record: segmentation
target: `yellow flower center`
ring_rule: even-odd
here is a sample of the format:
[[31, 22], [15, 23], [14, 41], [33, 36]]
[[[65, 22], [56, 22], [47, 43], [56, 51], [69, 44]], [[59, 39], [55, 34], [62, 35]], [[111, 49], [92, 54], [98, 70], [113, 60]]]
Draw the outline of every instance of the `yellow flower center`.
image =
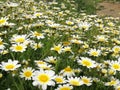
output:
[[17, 46], [16, 45], [15, 50], [20, 51], [24, 50], [23, 49], [23, 47], [21, 46]]
[[81, 43], [77, 40], [75, 40], [74, 42], [75, 44], [79, 44]]
[[25, 41], [25, 39], [21, 37], [22, 38], [19, 38], [14, 41], [19, 42], [21, 43]]
[[89, 82], [89, 80], [85, 78], [82, 78], [82, 81], [86, 84], [90, 83]]
[[114, 81], [113, 79], [112, 81], [108, 83], [111, 85], [115, 85], [116, 83], [115, 79]]
[[56, 80], [55, 81], [59, 83], [62, 83], [63, 81], [63, 79], [58, 77], [54, 79]]
[[50, 80], [50, 77], [46, 74], [40, 74], [38, 77], [39, 82], [46, 83]]
[[107, 24], [110, 26], [114, 26], [115, 25], [111, 22]]
[[24, 74], [25, 77], [31, 77], [32, 76], [32, 72], [30, 71], [25, 71]]
[[74, 23], [69, 21], [67, 23], [68, 25], [72, 25]]
[[35, 44], [34, 47], [35, 49], [40, 48], [43, 46], [40, 44]]
[[71, 90], [70, 87], [64, 86], [65, 87], [61, 87], [60, 90]]
[[57, 62], [53, 59], [50, 59], [49, 62], [51, 63], [55, 63]]
[[70, 45], [70, 42], [64, 41], [66, 42], [63, 42], [64, 47], [65, 46]]
[[59, 46], [55, 46], [54, 49], [56, 51], [60, 51], [61, 49], [61, 47]]
[[72, 48], [68, 47], [63, 50], [65, 51], [71, 51], [71, 49]]
[[11, 64], [9, 64], [4, 67], [8, 70], [10, 70], [15, 68], [15, 65]]
[[1, 19], [0, 22], [0, 24], [4, 24], [6, 21], [7, 20]]
[[65, 72], [71, 72], [73, 70], [69, 67], [67, 67], [63, 70], [65, 70]]
[[120, 65], [118, 64], [114, 64], [111, 66], [115, 69], [120, 69]]
[[70, 83], [71, 85], [78, 86], [80, 85], [79, 81], [75, 80], [71, 80]]
[[3, 43], [4, 42], [0, 41], [0, 45], [3, 45]]
[[100, 36], [99, 41], [103, 42], [101, 41], [105, 41], [105, 38], [101, 37]]
[[42, 34], [37, 32], [34, 32], [34, 36], [42, 36]]
[[86, 44], [82, 47], [86, 48], [90, 47]]
[[86, 60], [82, 60], [82, 65], [90, 67], [92, 64], [90, 61]]
[[42, 61], [40, 61], [36, 63], [40, 64], [44, 64], [46, 63]]
[[120, 90], [120, 86], [119, 88], [116, 89], [119, 90]]
[[98, 56], [98, 52], [95, 52], [95, 51], [91, 53], [91, 55], [96, 56]]
[[87, 29], [87, 26], [82, 26], [83, 29]]
[[34, 15], [38, 17], [42, 15], [43, 14], [37, 13]]
[[114, 52], [117, 53], [120, 51], [120, 48], [116, 48], [118, 47], [114, 48]]
[[110, 70], [109, 73], [111, 75], [112, 75], [116, 72], [114, 70]]

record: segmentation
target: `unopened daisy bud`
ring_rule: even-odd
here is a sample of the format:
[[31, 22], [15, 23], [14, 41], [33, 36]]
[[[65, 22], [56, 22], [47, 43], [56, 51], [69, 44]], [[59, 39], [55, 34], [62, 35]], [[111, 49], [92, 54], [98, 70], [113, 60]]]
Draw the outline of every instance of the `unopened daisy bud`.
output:
[[27, 66], [29, 64], [27, 60], [25, 63]]
[[102, 73], [105, 74], [107, 73], [107, 70], [106, 69], [102, 69]]
[[0, 78], [2, 78], [3, 74], [1, 72], [0, 74]]
[[13, 78], [17, 73], [16, 71], [13, 71], [12, 74]]
[[28, 65], [29, 64], [28, 61], [24, 60], [23, 60], [22, 64], [23, 62], [23, 64]]
[[93, 78], [93, 79], [94, 82], [98, 82], [101, 81], [97, 78]]
[[12, 90], [9, 88], [5, 89], [8, 90]]

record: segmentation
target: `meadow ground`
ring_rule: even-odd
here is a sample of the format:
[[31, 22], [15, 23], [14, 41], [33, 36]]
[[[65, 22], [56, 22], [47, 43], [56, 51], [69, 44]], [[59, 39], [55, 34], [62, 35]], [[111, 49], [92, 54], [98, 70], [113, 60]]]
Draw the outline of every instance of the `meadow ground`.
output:
[[107, 16], [119, 17], [120, 19], [120, 2], [109, 2], [111, 1], [107, 2], [109, 1], [105, 1], [100, 3], [99, 2], [97, 9], [98, 7], [97, 14], [97, 15], [104, 16], [102, 15]]

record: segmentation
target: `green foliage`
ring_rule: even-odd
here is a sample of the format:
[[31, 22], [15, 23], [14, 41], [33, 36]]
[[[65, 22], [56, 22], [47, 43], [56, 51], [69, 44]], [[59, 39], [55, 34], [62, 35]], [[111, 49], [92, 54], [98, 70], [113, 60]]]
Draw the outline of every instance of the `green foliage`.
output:
[[78, 10], [78, 11], [82, 12], [80, 11], [83, 10], [88, 14], [95, 14], [96, 10], [96, 6], [98, 2], [99, 1], [101, 0], [75, 0], [78, 7], [77, 6]]

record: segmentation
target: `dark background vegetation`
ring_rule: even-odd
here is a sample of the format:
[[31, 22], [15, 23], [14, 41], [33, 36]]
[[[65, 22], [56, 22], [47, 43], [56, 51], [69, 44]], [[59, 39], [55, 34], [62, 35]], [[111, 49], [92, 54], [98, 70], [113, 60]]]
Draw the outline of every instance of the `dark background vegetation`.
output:
[[[74, 0], [77, 7], [77, 11], [80, 12], [84, 12], [88, 14], [95, 14], [96, 12], [96, 8], [98, 3], [104, 1], [109, 1], [116, 2], [120, 2], [120, 0]], [[65, 3], [63, 2], [67, 0], [55, 0], [59, 3]], [[45, 0], [48, 1], [54, 1], [52, 0]], [[39, 1], [40, 0], [38, 0], [38, 1]]]

